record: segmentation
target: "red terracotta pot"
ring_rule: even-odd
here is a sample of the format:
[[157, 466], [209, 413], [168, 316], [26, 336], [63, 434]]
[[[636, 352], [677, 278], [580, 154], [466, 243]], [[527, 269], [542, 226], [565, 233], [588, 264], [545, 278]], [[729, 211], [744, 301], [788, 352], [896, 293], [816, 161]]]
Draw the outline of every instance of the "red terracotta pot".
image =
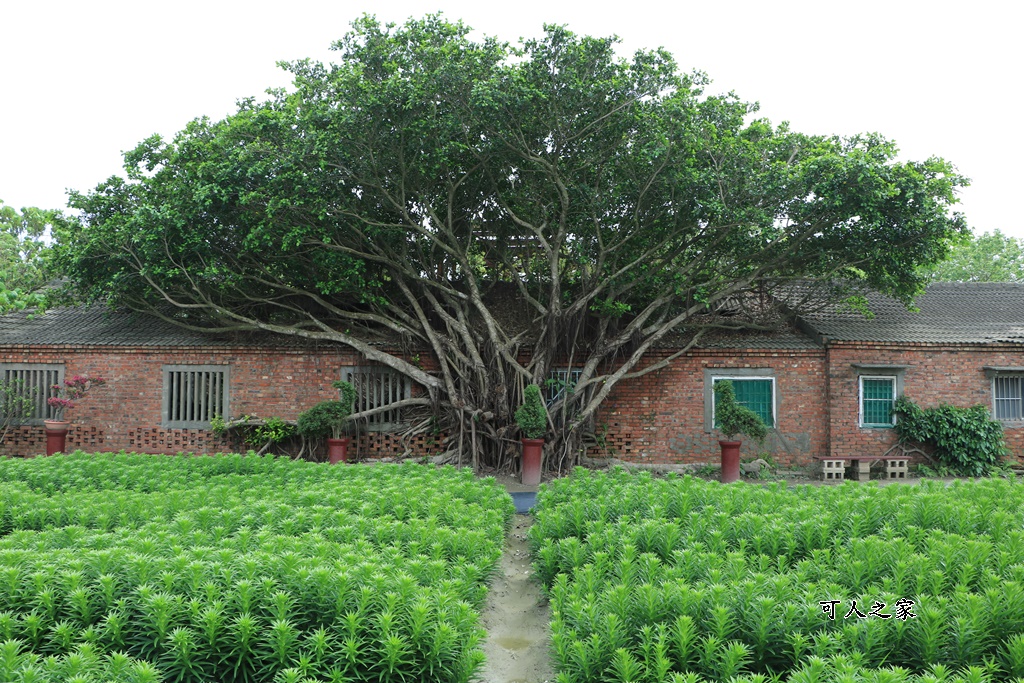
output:
[[720, 440], [719, 442], [721, 449], [721, 483], [731, 483], [740, 479], [740, 441], [724, 441]]
[[327, 438], [329, 460], [330, 464], [336, 464], [340, 462], [347, 462], [347, 449], [351, 439], [347, 437], [343, 437], [338, 439]]
[[531, 486], [539, 484], [541, 479], [541, 471], [542, 451], [544, 439], [521, 439], [523, 447], [523, 452], [521, 482], [522, 484]]
[[66, 439], [70, 424], [71, 422], [51, 420], [45, 420], [44, 425], [46, 432], [47, 441], [46, 446], [46, 455], [50, 456], [56, 453], [62, 453], [66, 452]]

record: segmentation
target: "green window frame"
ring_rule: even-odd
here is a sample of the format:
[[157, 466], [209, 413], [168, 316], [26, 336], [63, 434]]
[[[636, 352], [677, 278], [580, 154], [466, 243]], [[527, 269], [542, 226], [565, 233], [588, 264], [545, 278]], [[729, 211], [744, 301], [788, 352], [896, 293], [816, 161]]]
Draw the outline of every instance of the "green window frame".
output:
[[[775, 428], [775, 381], [773, 377], [732, 377], [724, 376], [712, 378], [714, 383], [721, 381], [732, 381], [737, 402], [758, 414], [768, 427]], [[720, 426], [717, 415], [715, 415], [713, 423], [716, 429]]]
[[891, 428], [895, 423], [895, 415], [893, 408], [897, 393], [897, 380], [895, 376], [874, 376], [860, 375], [860, 426], [865, 427]]

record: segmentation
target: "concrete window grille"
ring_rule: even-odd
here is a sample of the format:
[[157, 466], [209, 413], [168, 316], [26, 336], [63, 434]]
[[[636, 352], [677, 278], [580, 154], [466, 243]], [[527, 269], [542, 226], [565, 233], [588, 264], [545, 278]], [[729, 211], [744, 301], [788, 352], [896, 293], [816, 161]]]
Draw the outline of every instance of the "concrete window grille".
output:
[[164, 365], [163, 372], [162, 427], [173, 429], [209, 429], [211, 421], [216, 415], [229, 420], [229, 367], [224, 365]]
[[[344, 367], [341, 372], [341, 379], [352, 384], [356, 391], [356, 399], [352, 413], [357, 413], [384, 407], [411, 397], [411, 379], [389, 367], [380, 365]], [[362, 424], [368, 431], [386, 431], [398, 428], [403, 424], [403, 417], [401, 408], [379, 412], [367, 418]]]
[[[64, 364], [28, 363], [20, 364], [3, 362], [0, 366], [0, 380], [13, 387], [19, 396], [26, 396], [32, 399], [33, 407], [31, 415], [14, 416], [25, 424], [41, 424], [44, 420], [53, 418], [55, 409], [47, 404], [47, 399], [55, 395], [51, 387], [62, 384], [64, 377]], [[5, 406], [0, 405], [0, 411], [4, 410]]]

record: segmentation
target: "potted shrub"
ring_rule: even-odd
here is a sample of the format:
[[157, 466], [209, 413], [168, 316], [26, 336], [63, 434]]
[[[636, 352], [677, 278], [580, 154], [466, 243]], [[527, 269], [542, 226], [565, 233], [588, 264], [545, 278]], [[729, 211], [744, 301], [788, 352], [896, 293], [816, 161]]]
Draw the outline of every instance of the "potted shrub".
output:
[[56, 453], [66, 451], [66, 437], [71, 422], [64, 420], [65, 411], [74, 408], [93, 388], [107, 384], [103, 377], [76, 375], [63, 381], [63, 385], [57, 384], [52, 385], [51, 389], [54, 395], [47, 399], [47, 403], [53, 410], [53, 419], [43, 419], [47, 437], [46, 455], [50, 456]]
[[724, 380], [715, 383], [713, 388], [715, 395], [715, 418], [718, 428], [726, 438], [720, 441], [722, 470], [720, 479], [724, 483], [730, 483], [739, 480], [739, 451], [741, 442], [733, 440], [736, 434], [742, 433], [760, 442], [767, 436], [768, 428], [760, 416], [748, 408], [736, 402], [732, 381]]
[[355, 389], [349, 382], [336, 381], [331, 385], [340, 390], [341, 399], [320, 402], [299, 415], [297, 421], [297, 430], [305, 438], [318, 438], [327, 437], [329, 463], [334, 464], [347, 461], [347, 450], [350, 439], [344, 435], [347, 422], [351, 414], [356, 395]]
[[547, 430], [547, 412], [538, 386], [531, 384], [524, 389], [524, 404], [515, 412], [515, 420], [523, 435], [522, 441], [523, 451], [521, 482], [526, 485], [535, 485], [540, 484], [542, 451], [544, 441], [543, 436]]

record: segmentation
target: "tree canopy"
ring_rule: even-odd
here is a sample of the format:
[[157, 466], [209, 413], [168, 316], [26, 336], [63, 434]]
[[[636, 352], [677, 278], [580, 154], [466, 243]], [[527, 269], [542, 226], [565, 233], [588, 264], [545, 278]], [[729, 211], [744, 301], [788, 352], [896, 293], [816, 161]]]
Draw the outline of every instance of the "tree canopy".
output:
[[48, 239], [48, 229], [54, 220], [55, 212], [29, 207], [19, 211], [0, 200], [0, 314], [27, 308], [44, 308], [47, 303], [46, 287], [53, 276], [50, 267], [51, 248]]
[[998, 229], [993, 232], [975, 235], [954, 244], [948, 259], [922, 268], [922, 272], [932, 279], [938, 281], [980, 282], [1024, 282], [1024, 239], [1002, 234]]
[[[962, 217], [951, 210], [965, 179], [945, 160], [900, 161], [895, 144], [878, 135], [810, 136], [756, 117], [756, 107], [732, 95], [708, 95], [705, 75], [683, 73], [664, 50], [640, 51], [628, 60], [615, 55], [615, 40], [580, 36], [550, 25], [543, 38], [512, 46], [493, 39], [470, 40], [468, 27], [432, 16], [396, 27], [363, 17], [334, 47], [340, 58], [330, 66], [305, 60], [287, 65], [295, 84], [263, 101], [245, 100], [224, 120], [195, 119], [171, 141], [153, 136], [125, 155], [125, 173], [71, 199], [83, 218], [63, 224], [61, 268], [84, 293], [205, 330], [257, 329], [342, 343], [420, 383], [428, 395], [406, 401], [432, 410], [413, 430], [440, 418], [453, 451], [469, 450], [500, 466], [514, 435], [513, 413], [527, 384], [543, 384], [554, 368], [575, 368], [573, 386], [550, 407], [555, 463], [571, 462], [598, 407], [618, 382], [664, 367], [673, 357], [647, 361], [649, 350], [673, 333], [693, 345], [706, 330], [722, 326], [763, 325], [770, 316], [725, 319], [711, 314], [726, 301], [769, 301], [773, 292], [794, 282], [861, 283], [909, 302], [925, 278], [917, 268], [945, 257], [949, 241], [967, 230]], [[428, 373], [407, 354], [370, 344], [367, 334], [382, 334], [408, 348], [430, 349], [434, 363]]]

